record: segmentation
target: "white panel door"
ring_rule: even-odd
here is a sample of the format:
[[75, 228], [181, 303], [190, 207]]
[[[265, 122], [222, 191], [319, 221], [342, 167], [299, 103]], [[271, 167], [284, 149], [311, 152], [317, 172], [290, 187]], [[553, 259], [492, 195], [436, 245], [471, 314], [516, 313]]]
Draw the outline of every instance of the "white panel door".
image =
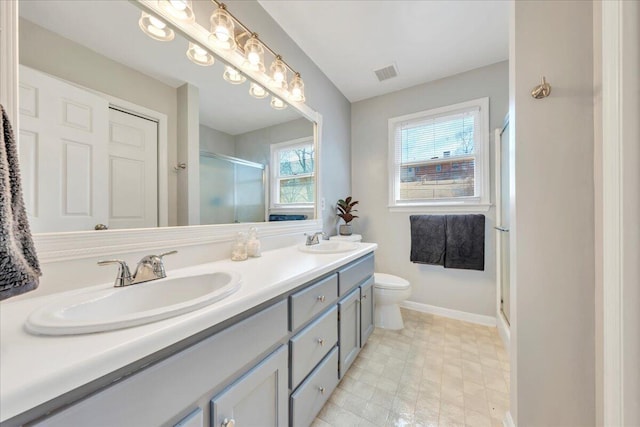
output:
[[157, 164], [158, 126], [157, 122], [124, 112], [110, 107], [109, 117], [109, 227], [119, 229], [156, 227], [158, 223], [157, 178]]
[[23, 189], [32, 232], [48, 232], [93, 230], [96, 224], [107, 223], [107, 168], [108, 102], [103, 98], [43, 73], [20, 65], [20, 112], [19, 155], [24, 185]]

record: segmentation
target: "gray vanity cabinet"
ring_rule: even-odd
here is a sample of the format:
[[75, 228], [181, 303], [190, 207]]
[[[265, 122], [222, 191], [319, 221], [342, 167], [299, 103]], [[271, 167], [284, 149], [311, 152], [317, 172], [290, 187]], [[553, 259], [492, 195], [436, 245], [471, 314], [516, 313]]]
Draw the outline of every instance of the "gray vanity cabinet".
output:
[[339, 309], [339, 354], [339, 377], [342, 378], [355, 359], [360, 349], [361, 344], [360, 339], [360, 288], [358, 286], [338, 303]]
[[226, 389], [211, 400], [211, 427], [253, 426], [260, 427], [286, 427], [288, 423], [288, 388], [287, 384], [288, 370], [288, 355], [287, 346], [283, 345], [274, 353]]
[[359, 286], [360, 290], [361, 329], [361, 340], [360, 345], [362, 348], [375, 328], [374, 321], [374, 297], [373, 292], [374, 278], [372, 276]]

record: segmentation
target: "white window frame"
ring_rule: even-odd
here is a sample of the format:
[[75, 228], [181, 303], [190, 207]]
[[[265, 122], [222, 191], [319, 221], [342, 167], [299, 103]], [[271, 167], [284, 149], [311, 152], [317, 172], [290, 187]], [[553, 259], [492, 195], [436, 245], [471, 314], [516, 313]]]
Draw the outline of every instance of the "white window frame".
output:
[[[389, 210], [393, 212], [469, 212], [488, 211], [490, 207], [490, 173], [489, 118], [489, 98], [485, 97], [456, 104], [432, 109], [388, 119], [388, 158]], [[475, 158], [475, 195], [471, 197], [447, 198], [404, 201], [399, 199], [400, 189], [400, 164], [396, 162], [396, 149], [395, 132], [396, 126], [402, 122], [419, 119], [428, 119], [439, 116], [458, 113], [473, 108], [479, 108], [479, 118], [474, 136], [474, 154], [469, 156], [458, 156], [454, 159]], [[435, 162], [441, 162], [442, 158]]]
[[[281, 178], [279, 174], [279, 158], [278, 154], [284, 149], [291, 149], [304, 146], [311, 146], [314, 150], [314, 172], [310, 174], [303, 174], [295, 176], [297, 177], [307, 177], [311, 176], [315, 181], [316, 178], [317, 154], [315, 149], [313, 136], [309, 136], [270, 145], [271, 171], [271, 182], [270, 189], [271, 193], [270, 202], [270, 208], [280, 211], [293, 210], [308, 210], [314, 208], [314, 203], [299, 203], [295, 204], [283, 203], [279, 203], [279, 183]], [[317, 187], [313, 189], [316, 191]]]

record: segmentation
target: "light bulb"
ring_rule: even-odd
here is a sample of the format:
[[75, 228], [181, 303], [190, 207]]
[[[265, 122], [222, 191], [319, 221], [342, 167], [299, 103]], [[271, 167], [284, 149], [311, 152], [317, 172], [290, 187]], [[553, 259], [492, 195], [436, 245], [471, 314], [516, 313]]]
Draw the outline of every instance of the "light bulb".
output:
[[246, 81], [246, 77], [239, 72], [239, 71], [234, 68], [230, 66], [226, 66], [225, 71], [223, 74], [223, 78], [227, 81], [232, 84], [241, 84], [245, 82]]
[[282, 100], [281, 99], [274, 96], [273, 96], [270, 103], [271, 107], [275, 109], [280, 110], [287, 108], [287, 104]]
[[230, 37], [229, 32], [227, 28], [223, 26], [217, 26], [215, 30], [215, 35], [219, 40], [223, 42], [227, 42], [228, 41]]
[[214, 59], [212, 55], [207, 51], [200, 46], [194, 43], [189, 42], [189, 48], [187, 51], [187, 55], [189, 59], [197, 65], [206, 66], [212, 65], [214, 63]]
[[292, 94], [291, 92], [292, 97], [300, 97], [301, 95], [301, 91], [300, 89], [296, 87], [297, 88], [292, 89]]
[[258, 99], [266, 98], [269, 94], [264, 88], [256, 83], [252, 82], [250, 86], [250, 90], [249, 91], [250, 95]]
[[179, 11], [184, 11], [188, 6], [187, 2], [184, 0], [169, 0], [170, 3], [172, 7]]
[[166, 24], [160, 20], [153, 16], [150, 16], [149, 19], [151, 25], [156, 28], [161, 30], [165, 28], [166, 26]]
[[175, 35], [173, 30], [167, 26], [167, 24], [161, 20], [143, 11], [139, 20], [139, 26], [142, 31], [153, 39], [160, 41], [169, 41], [174, 39]]
[[248, 54], [248, 61], [253, 65], [255, 65], [259, 63], [260, 62], [260, 58], [259, 54], [255, 53], [256, 52], [252, 52]]
[[274, 81], [277, 83], [281, 83], [284, 79], [284, 74], [281, 72], [275, 72], [273, 76]]

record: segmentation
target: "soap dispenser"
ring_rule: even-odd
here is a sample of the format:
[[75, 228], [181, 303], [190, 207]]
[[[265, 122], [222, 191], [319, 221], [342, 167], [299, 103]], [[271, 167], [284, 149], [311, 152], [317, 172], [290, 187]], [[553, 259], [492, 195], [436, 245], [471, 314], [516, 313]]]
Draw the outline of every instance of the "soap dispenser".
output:
[[242, 261], [247, 260], [248, 256], [247, 249], [247, 238], [246, 233], [240, 232], [237, 235], [236, 240], [232, 248], [231, 259], [233, 261]]
[[249, 257], [261, 257], [261, 243], [257, 236], [257, 228], [253, 226], [249, 228], [247, 246], [247, 252]]

